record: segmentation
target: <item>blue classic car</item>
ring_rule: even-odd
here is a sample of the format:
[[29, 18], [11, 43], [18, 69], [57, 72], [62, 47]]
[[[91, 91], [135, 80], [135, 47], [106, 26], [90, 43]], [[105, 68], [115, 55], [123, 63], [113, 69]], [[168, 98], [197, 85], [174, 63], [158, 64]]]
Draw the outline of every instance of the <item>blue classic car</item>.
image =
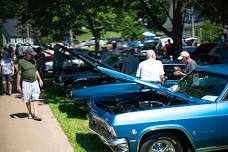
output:
[[[145, 86], [134, 82], [125, 82], [127, 81], [120, 78], [117, 78], [121, 81], [119, 82], [115, 82], [117, 83], [99, 85], [86, 88], [78, 89], [73, 89], [72, 93], [72, 98], [75, 106], [79, 108], [79, 109], [86, 110], [86, 111], [89, 109], [88, 104], [89, 100], [94, 97], [99, 96], [113, 95], [117, 95], [129, 93], [137, 93], [141, 91], [143, 89], [145, 89]], [[163, 86], [168, 88], [169, 87], [178, 83], [180, 81], [178, 80], [166, 80]]]
[[224, 149], [228, 149], [228, 74], [228, 65], [213, 65], [200, 67], [187, 76], [182, 79], [177, 86], [170, 89], [148, 83], [133, 77], [108, 69], [99, 67], [103, 72], [119, 79], [124, 79], [129, 82], [137, 83], [145, 87], [136, 93], [128, 93], [116, 95], [97, 96], [93, 98], [90, 103], [91, 111], [87, 116], [89, 120], [89, 125], [90, 129], [97, 133], [104, 143], [108, 145], [113, 151], [120, 152], [181, 152], [204, 151], [210, 151]]
[[[82, 109], [88, 109], [88, 101], [89, 101], [91, 97], [106, 95], [110, 95], [131, 93], [135, 93], [140, 92], [141, 89], [145, 87], [138, 83], [137, 83], [130, 81], [126, 81], [126, 77], [123, 79], [119, 77], [115, 77], [111, 76], [109, 78], [110, 80], [106, 80], [110, 83], [103, 83], [98, 84], [96, 81], [96, 77], [95, 79], [91, 79], [91, 81], [86, 80], [87, 83], [92, 83], [92, 86], [91, 84], [86, 87], [81, 88], [77, 86], [72, 88], [68, 94], [71, 94], [74, 104], [78, 107]], [[166, 80], [163, 86], [168, 88], [169, 87], [173, 85], [178, 83], [180, 78], [175, 76], [173, 74], [175, 70], [174, 70], [176, 66], [183, 68], [184, 64], [174, 61], [172, 62], [168, 61], [164, 61], [162, 62], [164, 67]], [[96, 67], [101, 73], [103, 71]], [[94, 83], [98, 85], [93, 86]], [[116, 80], [114, 81], [110, 81], [112, 80]], [[79, 84], [77, 81], [77, 85]], [[105, 73], [104, 73], [104, 74], [108, 75]]]

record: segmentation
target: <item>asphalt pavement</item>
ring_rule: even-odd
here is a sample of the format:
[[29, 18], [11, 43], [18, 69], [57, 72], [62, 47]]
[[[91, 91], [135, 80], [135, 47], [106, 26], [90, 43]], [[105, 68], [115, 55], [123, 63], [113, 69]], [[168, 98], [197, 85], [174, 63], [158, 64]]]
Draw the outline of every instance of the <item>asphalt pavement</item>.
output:
[[73, 152], [73, 148], [69, 143], [67, 138], [63, 132], [56, 119], [53, 115], [47, 104], [39, 103], [39, 114], [43, 119], [41, 122], [30, 119], [27, 118], [27, 111], [24, 103], [22, 103], [20, 98], [16, 94], [11, 96], [0, 96], [0, 152]]

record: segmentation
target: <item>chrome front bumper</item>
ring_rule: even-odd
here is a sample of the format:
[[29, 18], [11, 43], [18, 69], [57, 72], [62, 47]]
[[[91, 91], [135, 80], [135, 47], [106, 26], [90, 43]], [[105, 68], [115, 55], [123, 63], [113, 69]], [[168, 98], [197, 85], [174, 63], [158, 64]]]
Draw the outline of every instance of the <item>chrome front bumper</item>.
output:
[[[115, 136], [111, 135], [110, 131], [108, 134], [104, 134], [102, 131], [104, 128], [101, 126], [97, 127], [100, 129], [97, 129], [95, 124], [99, 122], [94, 122], [95, 119], [94, 119], [92, 115], [88, 114], [87, 117], [89, 120], [89, 127], [92, 131], [98, 135], [103, 142], [104, 143], [109, 146], [112, 150], [114, 152], [129, 152], [129, 144], [127, 139], [123, 138], [118, 139], [116, 135]], [[101, 122], [102, 122], [102, 120], [98, 120]], [[100, 118], [95, 118], [98, 119]]]
[[107, 140], [103, 138], [103, 137], [99, 135], [99, 136], [103, 142], [111, 148], [113, 152], [129, 152], [129, 145], [127, 139], [123, 138], [119, 139], [113, 139]]

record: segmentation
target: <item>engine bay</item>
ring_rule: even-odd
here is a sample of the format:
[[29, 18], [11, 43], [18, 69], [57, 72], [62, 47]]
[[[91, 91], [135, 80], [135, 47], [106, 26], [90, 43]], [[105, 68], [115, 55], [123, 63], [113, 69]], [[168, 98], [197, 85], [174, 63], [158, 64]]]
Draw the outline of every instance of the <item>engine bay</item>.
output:
[[111, 97], [103, 97], [99, 99], [95, 102], [98, 107], [112, 114], [118, 114], [132, 112], [138, 111], [151, 109], [158, 108], [166, 106], [170, 106], [182, 104], [186, 104], [189, 102], [169, 96], [159, 93], [155, 93], [151, 91], [147, 91], [145, 92], [131, 93], [127, 94], [119, 95]]

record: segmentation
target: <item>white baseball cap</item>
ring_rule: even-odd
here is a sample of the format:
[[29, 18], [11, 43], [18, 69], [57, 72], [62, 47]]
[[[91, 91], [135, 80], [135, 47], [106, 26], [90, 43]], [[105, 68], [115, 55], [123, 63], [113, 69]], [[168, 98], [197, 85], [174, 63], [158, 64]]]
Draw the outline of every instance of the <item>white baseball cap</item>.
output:
[[182, 51], [180, 54], [180, 56], [176, 59], [181, 60], [183, 59], [183, 57], [187, 57], [191, 55], [186, 51]]

